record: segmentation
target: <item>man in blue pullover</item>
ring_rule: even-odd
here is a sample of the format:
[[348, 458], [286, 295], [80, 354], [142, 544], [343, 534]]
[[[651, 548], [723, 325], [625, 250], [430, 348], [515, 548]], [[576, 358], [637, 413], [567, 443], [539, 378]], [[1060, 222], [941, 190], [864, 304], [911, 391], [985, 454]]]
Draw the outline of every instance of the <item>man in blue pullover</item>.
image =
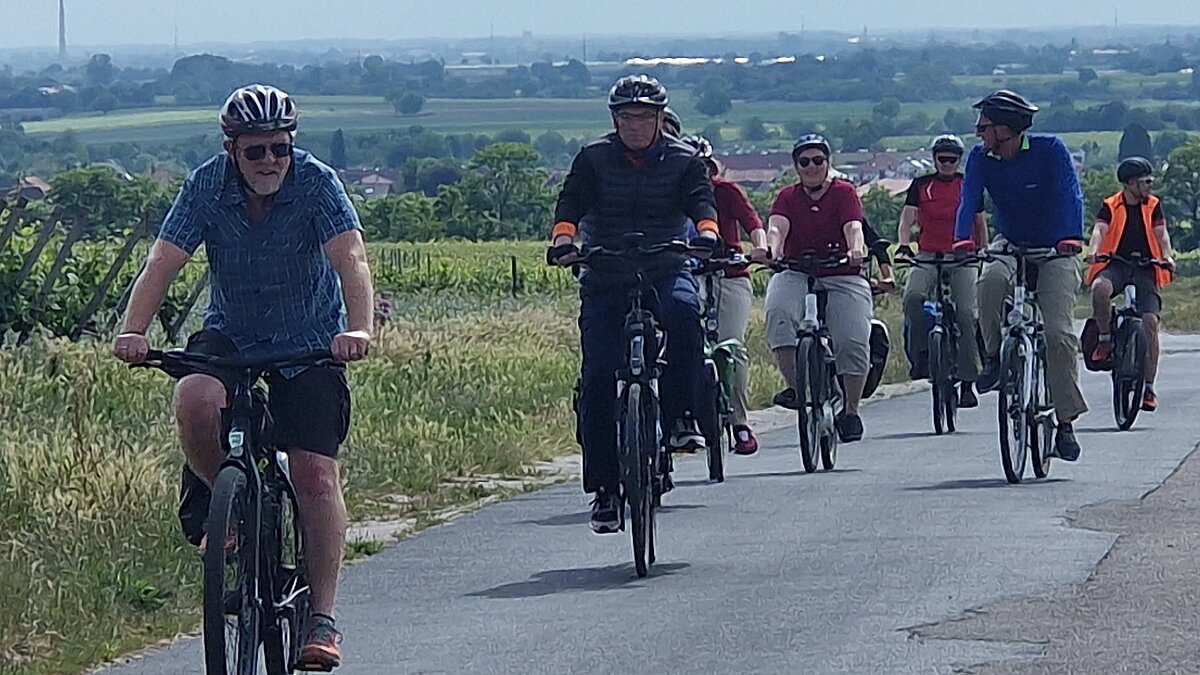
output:
[[[975, 132], [982, 142], [973, 149], [967, 161], [955, 229], [956, 249], [972, 249], [973, 226], [986, 189], [995, 207], [996, 236], [992, 248], [1001, 249], [1006, 242], [1025, 247], [1057, 247], [1062, 254], [1083, 250], [1083, 195], [1070, 154], [1061, 138], [1027, 134], [1038, 108], [1018, 94], [1001, 89], [973, 105], [980, 111]], [[1073, 430], [1073, 422], [1088, 410], [1079, 385], [1077, 356], [1080, 350], [1071, 319], [1081, 275], [1076, 260], [1070, 256], [1037, 263], [1038, 302], [1044, 319], [1047, 342], [1047, 380], [1058, 423], [1052, 456], [1074, 462], [1081, 451]], [[1015, 263], [1007, 259], [986, 265], [978, 283], [979, 320], [985, 348], [985, 364], [976, 384], [980, 394], [995, 388], [999, 378], [999, 353], [1004, 302], [1012, 292]]]

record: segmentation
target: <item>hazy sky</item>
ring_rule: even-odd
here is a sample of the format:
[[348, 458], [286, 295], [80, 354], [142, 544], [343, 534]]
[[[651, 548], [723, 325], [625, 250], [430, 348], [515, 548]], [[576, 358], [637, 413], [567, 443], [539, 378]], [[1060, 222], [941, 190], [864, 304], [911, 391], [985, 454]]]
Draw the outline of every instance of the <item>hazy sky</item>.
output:
[[[938, 26], [985, 27], [1046, 27], [1068, 25], [1111, 25], [1116, 8], [1120, 8], [1121, 22], [1143, 24], [1200, 25], [1200, 0], [1151, 0], [1133, 3], [1122, 0], [849, 0], [842, 2], [791, 0], [668, 0], [668, 6], [677, 8], [670, 23], [662, 21], [661, 4], [637, 0], [66, 0], [69, 45], [172, 44], [176, 24], [182, 44], [213, 41], [240, 42], [319, 38], [393, 38], [486, 36], [493, 22], [497, 34], [518, 35], [525, 29], [540, 34], [775, 32], [800, 29], [802, 18], [806, 28], [860, 31], [865, 21], [872, 29], [921, 29]], [[57, 0], [0, 0], [0, 47], [55, 46], [57, 42]]]

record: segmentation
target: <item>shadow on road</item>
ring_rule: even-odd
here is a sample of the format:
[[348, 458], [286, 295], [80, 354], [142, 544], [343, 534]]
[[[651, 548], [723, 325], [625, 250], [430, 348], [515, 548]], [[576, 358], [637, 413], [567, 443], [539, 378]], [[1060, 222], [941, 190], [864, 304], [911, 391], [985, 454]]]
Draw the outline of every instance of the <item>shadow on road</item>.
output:
[[[962, 479], [943, 482], [931, 485], [902, 488], [906, 491], [926, 491], [972, 489], [1011, 487], [1009, 483], [1004, 478], [992, 478], [988, 479]], [[1063, 478], [1048, 478], [1046, 479], [1035, 479], [1029, 480], [1019, 485], [1011, 485], [1015, 488], [1026, 485], [1050, 484], [1069, 481]]]
[[827, 474], [840, 474], [857, 473], [863, 470], [855, 468], [848, 468], [846, 469], [835, 469], [831, 471], [818, 470], [812, 474], [809, 474], [802, 469], [798, 469], [793, 471], [779, 472], [767, 472], [740, 474], [736, 474], [727, 476], [727, 480], [756, 478], [768, 478], [801, 477], [811, 475], [816, 476]]
[[[635, 572], [632, 563], [604, 567], [551, 570], [537, 573], [527, 581], [505, 584], [481, 591], [470, 593], [464, 597], [481, 597], [493, 599], [515, 599], [546, 596], [566, 592], [604, 591], [618, 589], [640, 581]], [[670, 574], [691, 567], [686, 563], [663, 563], [653, 565], [650, 570], [650, 578]]]
[[887, 434], [883, 434], [871, 437], [872, 440], [917, 440], [950, 439], [968, 436], [983, 435], [984, 432], [965, 431], [961, 430], [940, 436], [936, 435], [931, 428], [929, 430], [917, 432], [899, 432]]
[[1149, 429], [1142, 427], [1134, 427], [1127, 431], [1122, 431], [1113, 425], [1112, 427], [1103, 427], [1081, 428], [1077, 429], [1077, 433], [1084, 434], [1103, 434], [1122, 433], [1127, 434], [1147, 431]]
[[542, 519], [531, 519], [520, 521], [519, 524], [529, 524], [541, 526], [569, 526], [585, 524], [589, 522], [591, 513], [590, 511], [582, 511], [584, 512], [561, 514]]

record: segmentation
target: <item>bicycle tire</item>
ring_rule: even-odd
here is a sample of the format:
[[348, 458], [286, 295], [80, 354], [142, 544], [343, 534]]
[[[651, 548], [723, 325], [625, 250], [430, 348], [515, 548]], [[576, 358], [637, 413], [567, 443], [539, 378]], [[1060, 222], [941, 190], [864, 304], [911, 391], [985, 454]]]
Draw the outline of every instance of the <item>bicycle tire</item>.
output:
[[1033, 411], [1033, 417], [1030, 422], [1031, 430], [1028, 441], [1030, 450], [1029, 454], [1034, 476], [1040, 480], [1046, 478], [1050, 472], [1051, 464], [1050, 450], [1054, 442], [1054, 426], [1053, 411], [1049, 404], [1050, 399], [1048, 381], [1046, 377], [1045, 344], [1039, 341], [1036, 351], [1037, 358], [1035, 364], [1033, 395], [1030, 406]]
[[304, 627], [310, 613], [310, 591], [306, 575], [303, 530], [294, 493], [287, 478], [281, 474], [276, 477], [276, 487], [266, 493], [272, 495], [270, 499], [264, 499], [263, 565], [267, 566], [263, 587], [271, 589], [273, 604], [263, 622], [263, 651], [268, 675], [288, 675], [294, 671], [299, 659]]
[[1142, 321], [1136, 318], [1128, 318], [1118, 336], [1116, 365], [1112, 371], [1114, 399], [1114, 417], [1119, 429], [1125, 432], [1132, 427], [1140, 411], [1145, 387], [1146, 338]]
[[625, 401], [621, 431], [622, 471], [622, 482], [625, 502], [629, 511], [631, 535], [635, 568], [638, 577], [647, 577], [649, 570], [649, 546], [648, 541], [650, 534], [649, 512], [652, 507], [650, 471], [645, 460], [645, 433], [641, 384], [631, 382], [625, 393]]
[[946, 429], [946, 421], [944, 417], [946, 408], [944, 380], [948, 377], [945, 372], [946, 365], [943, 361], [944, 335], [940, 330], [932, 330], [928, 337], [928, 371], [931, 383], [932, 411], [932, 417], [935, 435], [942, 435]]
[[[209, 514], [205, 526], [207, 545], [203, 558], [203, 634], [207, 675], [257, 675], [261, 646], [259, 631], [261, 618], [258, 596], [257, 522], [253, 508], [248, 508], [250, 499], [246, 477], [240, 468], [229, 466], [221, 470], [213, 488]], [[227, 613], [231, 601], [237, 610], [237, 617], [233, 627], [234, 644], [230, 644], [230, 625]], [[234, 588], [227, 588], [231, 563], [235, 564]], [[234, 549], [227, 548], [226, 544], [231, 538], [237, 543]]]
[[706, 359], [704, 384], [706, 393], [705, 399], [706, 411], [701, 424], [707, 446], [707, 460], [709, 481], [724, 482], [724, 463], [725, 411], [718, 367], [714, 361]]
[[1028, 358], [1023, 341], [1006, 339], [1001, 351], [1000, 379], [997, 389], [999, 439], [1002, 465], [1007, 481], [1012, 484], [1021, 483], [1025, 471], [1028, 428], [1027, 406], [1028, 396], [1024, 390], [1024, 362]]
[[[835, 468], [836, 463], [839, 440], [836, 428], [830, 430], [830, 432], [823, 435], [820, 440], [820, 453], [822, 468], [827, 471], [831, 471]], [[835, 373], [832, 368], [828, 373], [827, 386], [840, 389], [842, 385], [837, 378]], [[844, 390], [841, 395], [844, 396]]]
[[797, 425], [800, 442], [800, 454], [806, 474], [817, 471], [820, 439], [819, 428], [819, 412], [816, 404], [817, 394], [811, 366], [811, 355], [815, 350], [816, 343], [812, 336], [805, 336], [798, 342], [795, 364], [797, 416]]

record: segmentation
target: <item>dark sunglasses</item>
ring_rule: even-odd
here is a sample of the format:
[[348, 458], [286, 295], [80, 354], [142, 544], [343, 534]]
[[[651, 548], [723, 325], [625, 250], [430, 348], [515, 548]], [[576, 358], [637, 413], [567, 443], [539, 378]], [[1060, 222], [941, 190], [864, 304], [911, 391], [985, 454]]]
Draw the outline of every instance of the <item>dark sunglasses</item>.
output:
[[982, 124], [976, 125], [975, 129], [976, 133], [984, 133], [988, 129], [998, 125], [994, 123], [989, 123], [987, 124]]
[[827, 158], [823, 156], [817, 156], [815, 157], [799, 157], [794, 161], [801, 167], [807, 167], [811, 164], [818, 166], [824, 165], [827, 160]]
[[1142, 185], [1152, 186], [1155, 182], [1155, 178], [1151, 177], [1147, 177], [1138, 179], [1138, 183]]
[[936, 158], [937, 162], [944, 164], [957, 164], [959, 161], [959, 157], [955, 156], [940, 156]]
[[268, 149], [275, 158], [284, 158], [292, 156], [295, 147], [290, 143], [281, 142], [268, 145], [261, 144], [248, 146], [241, 148], [241, 152], [246, 159], [250, 161], [259, 161], [266, 157]]

